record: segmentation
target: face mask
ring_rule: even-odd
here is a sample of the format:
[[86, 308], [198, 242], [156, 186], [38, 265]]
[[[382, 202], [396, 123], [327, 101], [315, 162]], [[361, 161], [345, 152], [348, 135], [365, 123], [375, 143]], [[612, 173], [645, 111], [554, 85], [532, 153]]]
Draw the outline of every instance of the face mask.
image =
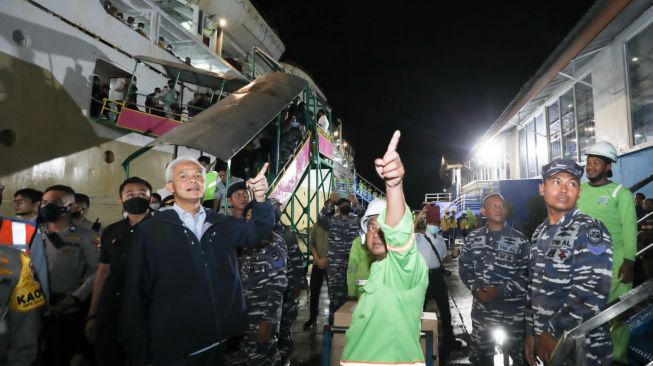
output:
[[71, 214], [70, 215], [71, 219], [81, 219], [82, 215], [82, 211], [73, 211], [69, 213]]
[[351, 211], [351, 207], [347, 206], [341, 206], [340, 205], [339, 210], [342, 215], [348, 215]]
[[148, 210], [149, 206], [149, 199], [140, 197], [133, 197], [123, 202], [123, 207], [126, 212], [130, 214], [137, 215], [143, 214]]
[[151, 205], [150, 203], [150, 208], [153, 210], [158, 210], [160, 207], [160, 203], [152, 203]]
[[53, 222], [57, 221], [60, 217], [68, 211], [68, 208], [59, 206], [49, 203], [39, 209], [39, 215], [47, 222]]
[[427, 225], [427, 230], [430, 234], [435, 235], [439, 232], [439, 227], [434, 225]]

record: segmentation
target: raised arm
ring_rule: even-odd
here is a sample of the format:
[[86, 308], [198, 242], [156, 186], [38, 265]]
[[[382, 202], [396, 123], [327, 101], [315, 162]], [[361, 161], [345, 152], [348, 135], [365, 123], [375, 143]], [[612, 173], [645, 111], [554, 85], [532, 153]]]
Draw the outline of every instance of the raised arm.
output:
[[396, 226], [401, 220], [405, 212], [405, 201], [403, 189], [403, 178], [405, 173], [404, 168], [399, 155], [396, 150], [401, 134], [399, 130], [395, 131], [383, 157], [375, 160], [375, 166], [377, 173], [385, 182], [387, 200], [386, 219], [386, 224], [391, 227]]

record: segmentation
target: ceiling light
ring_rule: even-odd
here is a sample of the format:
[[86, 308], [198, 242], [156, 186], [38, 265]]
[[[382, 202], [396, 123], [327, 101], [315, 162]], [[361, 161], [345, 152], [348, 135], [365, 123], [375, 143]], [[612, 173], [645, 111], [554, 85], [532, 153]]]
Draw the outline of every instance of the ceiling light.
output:
[[225, 27], [227, 23], [225, 19], [224, 18], [220, 18], [218, 22], [219, 26], [222, 28], [224, 28]]
[[639, 58], [638, 57], [634, 57], [630, 60], [632, 60], [632, 62], [638, 62], [639, 60]]

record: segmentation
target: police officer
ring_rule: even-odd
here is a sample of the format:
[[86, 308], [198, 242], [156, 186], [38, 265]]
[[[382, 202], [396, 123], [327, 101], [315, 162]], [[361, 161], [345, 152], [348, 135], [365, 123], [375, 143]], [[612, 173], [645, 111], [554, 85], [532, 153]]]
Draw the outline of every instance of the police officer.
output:
[[95, 345], [97, 365], [123, 365], [128, 357], [119, 342], [119, 333], [120, 315], [129, 248], [136, 229], [139, 224], [150, 217], [149, 212], [150, 194], [152, 189], [151, 184], [139, 177], [130, 177], [119, 186], [119, 199], [124, 211], [127, 213], [127, 217], [106, 227], [102, 234], [101, 241], [101, 249], [98, 268], [95, 275], [94, 284], [91, 303], [86, 322], [85, 332], [88, 340]]
[[[582, 193], [578, 201], [578, 210], [602, 222], [608, 229], [612, 242], [613, 256], [612, 283], [608, 302], [615, 301], [618, 297], [632, 289], [634, 274], [634, 266], [637, 249], [637, 221], [635, 207], [632, 200], [632, 193], [626, 188], [619, 184], [608, 179], [612, 176], [612, 164], [617, 161], [617, 151], [609, 142], [601, 141], [586, 150], [587, 159], [585, 169], [588, 181], [581, 184]], [[629, 340], [629, 328], [619, 321], [615, 320], [611, 322], [611, 333], [613, 345], [613, 364], [619, 362], [627, 365], [627, 352]]]
[[30, 259], [27, 255], [15, 247], [7, 245], [0, 245], [0, 364], [15, 365], [33, 365], [37, 360], [39, 334], [41, 327], [41, 309], [47, 302], [33, 271]]
[[44, 323], [46, 346], [44, 357], [51, 365], [68, 365], [79, 344], [83, 339], [84, 319], [86, 315], [84, 304], [90, 297], [99, 256], [98, 246], [100, 240], [96, 233], [83, 227], [72, 224], [70, 217], [70, 206], [75, 202], [74, 189], [64, 185], [56, 185], [47, 188], [44, 192], [40, 214], [45, 222], [39, 228], [40, 234], [45, 243], [45, 250], [48, 266], [48, 273], [50, 285], [50, 295], [49, 300], [51, 311]]
[[[538, 187], [547, 209], [547, 218], [533, 233], [529, 267], [530, 284], [527, 296], [526, 354], [529, 364], [536, 365], [535, 355], [545, 362], [549, 361], [558, 340], [564, 333], [602, 311], [606, 307], [610, 288], [612, 265], [612, 244], [607, 230], [601, 222], [586, 215], [574, 208], [580, 192], [580, 179], [584, 170], [571, 159], [557, 159], [542, 167], [543, 183]], [[586, 365], [610, 365], [611, 341], [606, 324], [591, 331], [586, 338]]]
[[305, 285], [305, 276], [304, 257], [299, 247], [296, 235], [292, 232], [291, 228], [281, 222], [281, 205], [279, 201], [275, 199], [270, 199], [275, 212], [275, 226], [274, 231], [284, 239], [285, 245], [285, 252], [287, 259], [287, 272], [288, 286], [284, 294], [283, 307], [279, 333], [279, 342], [278, 346], [281, 357], [282, 364], [288, 364], [293, 348], [293, 337], [291, 329], [293, 323], [297, 317], [299, 297], [301, 290]]
[[[288, 287], [286, 245], [283, 236], [273, 231], [271, 238], [262, 242], [258, 247], [243, 249], [239, 255], [240, 273], [246, 305], [247, 319], [248, 323], [247, 328], [239, 341], [239, 347], [231, 353], [231, 365], [247, 365], [252, 366], [281, 365], [281, 357], [278, 347], [278, 336], [281, 320], [284, 295]], [[247, 219], [251, 218], [251, 207], [246, 207], [240, 211], [240, 205], [232, 200], [234, 217]], [[238, 193], [247, 191], [240, 189], [232, 193], [231, 197], [235, 197]], [[246, 185], [238, 182], [238, 187]]]
[[471, 349], [470, 360], [473, 365], [493, 365], [495, 342], [491, 334], [497, 331], [501, 331], [508, 335], [504, 343], [504, 354], [508, 354], [516, 365], [524, 364], [523, 353], [524, 328], [529, 252], [529, 241], [522, 233], [507, 226], [505, 222], [507, 211], [504, 198], [499, 194], [490, 194], [484, 200], [481, 214], [487, 217], [487, 224], [467, 235], [459, 262], [459, 271], [461, 279], [474, 296], [471, 315], [472, 321]]

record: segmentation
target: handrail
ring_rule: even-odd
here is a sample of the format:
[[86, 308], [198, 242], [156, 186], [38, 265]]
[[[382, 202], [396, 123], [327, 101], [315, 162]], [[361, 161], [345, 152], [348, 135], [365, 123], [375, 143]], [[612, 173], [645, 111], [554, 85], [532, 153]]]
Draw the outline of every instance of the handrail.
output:
[[651, 249], [652, 247], [653, 249], [653, 243], [650, 243], [648, 246], [642, 249], [636, 253], [636, 257], [640, 256]]
[[647, 219], [652, 215], [653, 215], [653, 211], [650, 212], [637, 221], [637, 224], [639, 224], [643, 222], [643, 221]]
[[356, 172], [356, 177], [360, 180], [361, 180], [368, 186], [376, 190], [382, 198], [383, 194], [384, 195], [383, 191], [373, 184], [357, 173]]
[[653, 174], [652, 174], [647, 177], [641, 180], [628, 188], [632, 192], [634, 192], [645, 186], [650, 183], [653, 182]]
[[557, 344], [552, 354], [549, 365], [557, 365], [561, 364], [565, 361], [572, 349], [575, 349], [575, 365], [585, 366], [586, 362], [585, 351], [585, 338], [588, 333], [598, 327], [610, 321], [641, 302], [649, 298], [653, 293], [653, 280], [648, 280], [637, 287], [632, 289], [619, 297], [619, 301], [571, 330], [565, 332]]

